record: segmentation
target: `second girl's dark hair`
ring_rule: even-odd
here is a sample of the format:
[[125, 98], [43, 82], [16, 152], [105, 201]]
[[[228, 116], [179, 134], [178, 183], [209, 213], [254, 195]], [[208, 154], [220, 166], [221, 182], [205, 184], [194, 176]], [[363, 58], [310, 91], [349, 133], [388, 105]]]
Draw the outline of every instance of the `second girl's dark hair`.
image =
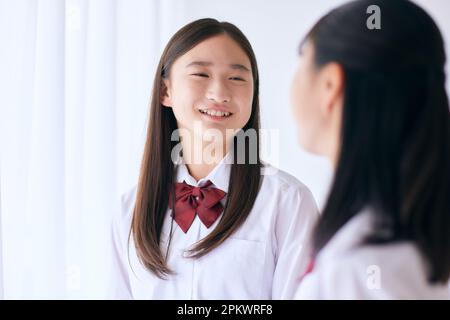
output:
[[[449, 105], [445, 87], [444, 65], [446, 60], [443, 41], [440, 31], [430, 16], [421, 8], [409, 1], [403, 0], [361, 0], [348, 3], [333, 10], [318, 21], [305, 38], [312, 43], [315, 53], [315, 64], [319, 68], [330, 62], [336, 62], [342, 66], [345, 76], [344, 99], [340, 149], [335, 175], [323, 213], [314, 233], [314, 246], [316, 255], [344, 224], [359, 212], [368, 207], [375, 213], [376, 221], [375, 233], [366, 242], [379, 244], [400, 241], [411, 241], [415, 243], [429, 265], [429, 281], [447, 283], [450, 273], [450, 151]], [[378, 6], [381, 19], [380, 29], [368, 29], [367, 24], [367, 8], [372, 5]]]

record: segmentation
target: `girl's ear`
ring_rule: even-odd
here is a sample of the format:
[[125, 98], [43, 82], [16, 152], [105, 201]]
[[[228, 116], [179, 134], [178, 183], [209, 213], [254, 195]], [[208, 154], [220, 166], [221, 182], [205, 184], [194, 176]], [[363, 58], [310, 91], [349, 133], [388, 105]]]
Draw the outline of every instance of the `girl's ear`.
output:
[[344, 85], [344, 72], [342, 67], [338, 64], [333, 62], [328, 64], [322, 68], [320, 72], [321, 74], [320, 91], [321, 89], [321, 109], [324, 114], [328, 114], [335, 111], [334, 109], [342, 104]]
[[169, 80], [167, 79], [163, 79], [161, 84], [160, 97], [160, 102], [163, 106], [168, 107], [172, 107], [172, 102], [171, 98], [169, 94]]

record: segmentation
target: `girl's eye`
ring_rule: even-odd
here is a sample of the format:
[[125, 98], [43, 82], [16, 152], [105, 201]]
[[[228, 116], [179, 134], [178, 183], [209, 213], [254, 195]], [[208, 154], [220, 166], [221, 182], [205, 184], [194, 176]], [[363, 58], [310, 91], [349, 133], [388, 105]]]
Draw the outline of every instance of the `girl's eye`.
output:
[[239, 77], [232, 77], [228, 79], [231, 79], [229, 80], [240, 81], [245, 81], [243, 78]]
[[195, 76], [202, 77], [206, 78], [209, 77], [207, 74], [203, 73], [195, 73], [191, 75]]

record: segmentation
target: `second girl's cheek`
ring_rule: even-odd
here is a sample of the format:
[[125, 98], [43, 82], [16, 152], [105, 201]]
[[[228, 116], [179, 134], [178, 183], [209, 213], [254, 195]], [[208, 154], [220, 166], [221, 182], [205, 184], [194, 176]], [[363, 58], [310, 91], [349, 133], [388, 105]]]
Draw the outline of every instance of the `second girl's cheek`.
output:
[[291, 100], [290, 98], [291, 111], [293, 115], [294, 119], [299, 124], [300, 112], [299, 108], [300, 109], [298, 93], [294, 85], [291, 88]]

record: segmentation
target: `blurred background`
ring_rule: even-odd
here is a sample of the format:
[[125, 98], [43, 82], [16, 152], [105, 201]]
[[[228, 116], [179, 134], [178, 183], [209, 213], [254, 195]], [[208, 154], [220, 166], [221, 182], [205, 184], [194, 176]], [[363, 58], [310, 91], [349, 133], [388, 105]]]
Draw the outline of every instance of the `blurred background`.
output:
[[[99, 299], [105, 297], [108, 285], [109, 223], [120, 195], [136, 184], [145, 134], [152, 81], [159, 57], [168, 39], [183, 25], [198, 18], [211, 17], [234, 23], [246, 34], [253, 46], [259, 63], [262, 123], [264, 129], [279, 131], [279, 141], [274, 150], [265, 152], [265, 160], [294, 175], [311, 189], [319, 205], [323, 206], [331, 176], [331, 168], [326, 160], [306, 153], [300, 149], [289, 103], [290, 84], [297, 62], [297, 48], [301, 39], [317, 19], [332, 8], [346, 1], [334, 0], [102, 0], [0, 0], [0, 292], [0, 298], [13, 299]], [[443, 34], [449, 53], [450, 33], [450, 0], [417, 0], [435, 19]]]

